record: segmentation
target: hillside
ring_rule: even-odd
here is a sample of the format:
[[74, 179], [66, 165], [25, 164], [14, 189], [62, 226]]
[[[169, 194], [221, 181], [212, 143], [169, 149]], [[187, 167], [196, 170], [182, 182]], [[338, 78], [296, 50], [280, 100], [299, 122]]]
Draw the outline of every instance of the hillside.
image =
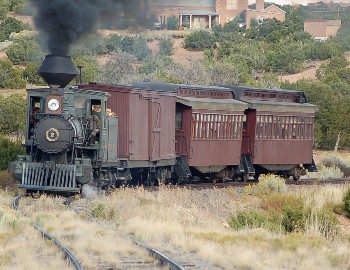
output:
[[[204, 55], [203, 51], [199, 51], [191, 50], [184, 49], [184, 38], [176, 38], [178, 39], [173, 39], [174, 43], [174, 50], [171, 58], [176, 62], [186, 66], [190, 66], [194, 62], [203, 59]], [[300, 73], [283, 75], [279, 75], [278, 78], [282, 81], [288, 81], [292, 83], [296, 82], [301, 79], [306, 79], [317, 80], [316, 71], [321, 65], [330, 62], [327, 60], [320, 60], [318, 61], [313, 61], [305, 63], [306, 69]], [[153, 55], [157, 54], [159, 50], [159, 40], [155, 39], [147, 42], [147, 46], [151, 49]], [[125, 31], [121, 31], [100, 30], [97, 32], [107, 38], [109, 34], [130, 35]], [[100, 64], [104, 64], [110, 60], [111, 56], [112, 55], [107, 54], [103, 55], [99, 55], [98, 58]], [[172, 31], [161, 30], [163, 31], [152, 31], [152, 35], [160, 37], [169, 35]], [[31, 18], [28, 16], [16, 16], [16, 18], [26, 23], [33, 25]], [[6, 50], [4, 51], [0, 51], [0, 60], [4, 60], [7, 59]], [[350, 61], [350, 52], [346, 52], [345, 56], [348, 61]]]
[[[204, 58], [204, 51], [188, 50], [184, 49], [184, 38], [177, 38], [173, 40], [173, 46], [174, 48], [173, 53], [171, 56], [174, 62], [190, 67], [192, 63], [193, 63]], [[293, 74], [288, 74], [278, 75], [279, 80], [282, 82], [287, 82], [294, 83], [301, 79], [306, 79], [317, 80], [316, 75], [316, 71], [320, 66], [321, 64], [330, 62], [327, 60], [320, 61], [308, 61], [303, 65], [307, 68], [305, 70], [299, 73]], [[141, 34], [147, 36], [152, 36], [152, 40], [148, 40], [147, 45], [151, 50], [153, 55], [157, 54], [159, 50], [159, 39], [165, 36], [169, 36], [179, 31], [173, 31], [162, 30], [158, 31], [150, 31]], [[13, 12], [9, 12], [8, 16], [19, 20], [35, 28], [32, 17], [30, 16], [25, 16], [17, 15]], [[118, 34], [122, 36], [133, 36], [129, 32], [121, 30], [116, 31], [106, 30], [99, 30], [98, 34], [107, 37], [112, 34]], [[106, 64], [110, 59], [112, 55], [106, 54], [102, 55], [98, 55], [98, 60], [100, 64]], [[8, 59], [5, 51], [0, 51], [0, 60]], [[350, 52], [345, 54], [347, 60], [350, 61]]]

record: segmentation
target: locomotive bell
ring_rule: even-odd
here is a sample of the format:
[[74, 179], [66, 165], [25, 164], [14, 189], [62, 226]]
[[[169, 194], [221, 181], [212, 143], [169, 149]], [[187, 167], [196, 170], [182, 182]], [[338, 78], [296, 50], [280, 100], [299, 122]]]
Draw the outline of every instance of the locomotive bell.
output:
[[53, 85], [57, 85], [61, 88], [66, 87], [78, 74], [78, 73], [74, 65], [70, 56], [47, 55], [45, 59], [39, 69], [38, 73], [46, 82], [49, 86]]

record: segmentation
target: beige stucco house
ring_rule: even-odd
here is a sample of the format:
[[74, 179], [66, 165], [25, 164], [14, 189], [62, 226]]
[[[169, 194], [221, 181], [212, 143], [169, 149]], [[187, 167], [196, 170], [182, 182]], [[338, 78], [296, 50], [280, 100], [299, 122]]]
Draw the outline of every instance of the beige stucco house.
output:
[[341, 20], [305, 20], [304, 23], [304, 31], [312, 35], [315, 39], [320, 40], [325, 40], [331, 36], [335, 36], [340, 28], [341, 26]]

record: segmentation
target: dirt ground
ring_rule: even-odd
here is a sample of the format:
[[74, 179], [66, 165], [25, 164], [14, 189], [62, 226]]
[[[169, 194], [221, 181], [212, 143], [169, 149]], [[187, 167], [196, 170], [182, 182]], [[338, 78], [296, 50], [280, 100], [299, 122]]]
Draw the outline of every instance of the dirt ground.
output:
[[204, 54], [202, 51], [190, 51], [183, 48], [183, 44], [184, 40], [182, 39], [175, 39], [174, 46], [174, 54], [172, 55], [172, 59], [176, 62], [180, 63], [184, 65], [189, 65], [193, 62], [195, 62], [203, 58]]
[[4, 60], [7, 59], [6, 51], [0, 51], [0, 60]]
[[320, 67], [321, 64], [327, 62], [325, 61], [315, 61], [312, 67], [311, 67], [300, 73], [289, 75], [280, 75], [279, 78], [282, 81], [288, 81], [292, 83], [296, 82], [301, 79], [304, 79], [317, 80], [316, 74], [316, 70]]
[[33, 28], [35, 27], [34, 21], [32, 17], [32, 16], [19, 15], [14, 13], [15, 12], [9, 12], [8, 15], [10, 17], [12, 17], [23, 22], [24, 23], [28, 24], [29, 25]]
[[[296, 82], [301, 79], [306, 79], [317, 80], [316, 74], [316, 70], [321, 66], [321, 64], [329, 62], [328, 60], [323, 60], [325, 61], [313, 61], [309, 68], [308, 68], [304, 71], [300, 73], [289, 75], [280, 75], [279, 78], [282, 81], [288, 81], [292, 83]], [[350, 61], [350, 52], [346, 52], [348, 53], [345, 53], [345, 56], [348, 61]]]

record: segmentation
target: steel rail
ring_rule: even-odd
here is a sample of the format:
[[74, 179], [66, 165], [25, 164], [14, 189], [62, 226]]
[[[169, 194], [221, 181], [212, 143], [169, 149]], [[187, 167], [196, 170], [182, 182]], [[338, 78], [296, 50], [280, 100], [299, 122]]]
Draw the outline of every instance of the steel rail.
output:
[[145, 249], [154, 257], [160, 261], [164, 264], [168, 265], [171, 270], [185, 270], [185, 268], [183, 266], [164, 254], [157, 250], [143, 243], [130, 238], [126, 235], [121, 234], [119, 233], [120, 236], [127, 239], [131, 240], [136, 245]]
[[[70, 250], [64, 246], [62, 244], [59, 240], [52, 235], [45, 231], [41, 228], [35, 223], [33, 223], [33, 227], [41, 233], [41, 235], [48, 239], [52, 241], [64, 252], [66, 256], [74, 265], [77, 270], [83, 270], [83, 269], [80, 262]], [[22, 196], [16, 196], [13, 203], [13, 206], [15, 210], [19, 211], [19, 209], [18, 205], [19, 201]]]
[[[119, 236], [132, 242], [136, 245], [142, 248], [147, 250], [151, 256], [155, 257], [157, 260], [161, 262], [161, 264], [168, 265], [171, 270], [185, 270], [185, 268], [180, 264], [175, 261], [168, 256], [153, 248], [139, 241], [133, 239], [127, 235], [124, 234], [120, 232], [116, 232]], [[79, 215], [79, 211], [72, 207], [71, 204], [75, 197], [73, 196], [74, 197], [69, 197], [64, 203], [68, 208], [72, 210]], [[114, 230], [108, 227], [104, 224], [102, 224], [97, 221], [96, 222], [98, 223], [102, 226], [112, 230]], [[88, 217], [87, 220], [91, 222], [93, 222], [93, 220], [92, 219]]]
[[[214, 183], [204, 183], [190, 184], [176, 185], [170, 187], [172, 188], [180, 188], [199, 189], [216, 188], [237, 187], [241, 187], [258, 184], [260, 182], [256, 180], [249, 180], [245, 182], [236, 182]], [[287, 180], [284, 182], [288, 185], [316, 185], [337, 184], [345, 184], [349, 183], [350, 185], [350, 178], [335, 178], [323, 179], [309, 178], [307, 179], [300, 179], [296, 181], [292, 180]], [[145, 189], [150, 190], [156, 190], [160, 187], [154, 186], [152, 187], [144, 187]]]

